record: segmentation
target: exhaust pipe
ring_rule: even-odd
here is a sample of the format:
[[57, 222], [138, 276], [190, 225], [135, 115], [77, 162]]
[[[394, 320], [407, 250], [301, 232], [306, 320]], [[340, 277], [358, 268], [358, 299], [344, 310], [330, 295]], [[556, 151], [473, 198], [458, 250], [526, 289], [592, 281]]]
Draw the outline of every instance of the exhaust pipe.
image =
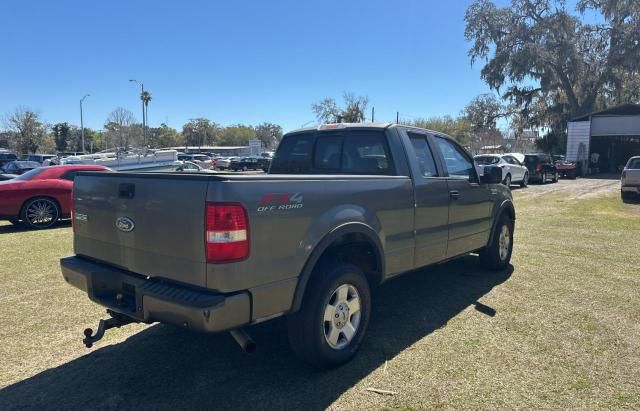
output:
[[243, 351], [247, 353], [251, 353], [255, 352], [256, 348], [256, 344], [252, 338], [242, 329], [235, 329], [230, 331], [230, 334], [239, 345]]

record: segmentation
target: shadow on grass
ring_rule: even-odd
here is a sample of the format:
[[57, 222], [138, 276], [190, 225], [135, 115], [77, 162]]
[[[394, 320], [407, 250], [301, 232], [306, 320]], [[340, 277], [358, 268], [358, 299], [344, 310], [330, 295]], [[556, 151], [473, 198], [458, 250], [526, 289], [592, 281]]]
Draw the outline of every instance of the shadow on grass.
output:
[[[192, 333], [172, 327], [159, 325], [150, 327], [118, 344], [88, 351], [86, 355], [0, 390], [0, 403], [5, 408], [149, 408], [170, 408], [325, 409], [344, 392], [381, 365], [435, 330], [446, 325], [448, 321], [469, 306], [475, 305], [479, 315], [500, 315], [489, 307], [475, 303], [495, 287], [508, 279], [513, 271], [513, 267], [501, 272], [487, 272], [476, 267], [477, 257], [470, 256], [432, 268], [420, 270], [400, 277], [385, 284], [374, 293], [372, 317], [367, 335], [359, 353], [353, 361], [338, 369], [320, 372], [309, 368], [295, 357], [287, 343], [285, 322], [282, 318], [248, 329], [259, 346], [255, 354], [244, 354], [227, 333], [212, 335]], [[78, 345], [80, 343], [83, 324], [78, 324]]]
[[[30, 228], [22, 224], [16, 225], [10, 223], [5, 225], [0, 225], [0, 234], [7, 234], [24, 232], [28, 232], [41, 231], [39, 230]], [[66, 228], [71, 227], [71, 220], [65, 219], [67, 220], [62, 220], [58, 222], [52, 226], [48, 228], [42, 229], [40, 230], [50, 230], [62, 228]]]

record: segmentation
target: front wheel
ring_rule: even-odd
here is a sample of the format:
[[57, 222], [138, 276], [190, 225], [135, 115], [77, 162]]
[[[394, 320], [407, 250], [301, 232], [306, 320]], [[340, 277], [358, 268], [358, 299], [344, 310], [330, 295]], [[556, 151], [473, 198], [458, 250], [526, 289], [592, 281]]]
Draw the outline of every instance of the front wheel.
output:
[[510, 187], [512, 179], [510, 174], [509, 174], [505, 177], [504, 181], [504, 185], [507, 187]]
[[24, 206], [22, 210], [21, 220], [23, 221], [26, 226], [36, 229], [42, 229], [51, 227], [58, 221], [60, 214], [59, 208], [56, 202], [48, 198], [36, 198], [28, 201]]
[[494, 230], [492, 242], [479, 253], [481, 265], [491, 270], [501, 270], [507, 267], [511, 258], [513, 246], [513, 240], [514, 224], [512, 219], [505, 215], [502, 215]]
[[318, 368], [324, 369], [336, 367], [349, 361], [356, 353], [364, 337], [370, 316], [371, 302], [369, 285], [362, 271], [354, 265], [339, 262], [314, 270], [301, 309], [288, 317], [288, 336], [293, 351], [304, 361]]
[[523, 179], [520, 184], [521, 187], [524, 188], [528, 186], [529, 176], [526, 172], [523, 178]]

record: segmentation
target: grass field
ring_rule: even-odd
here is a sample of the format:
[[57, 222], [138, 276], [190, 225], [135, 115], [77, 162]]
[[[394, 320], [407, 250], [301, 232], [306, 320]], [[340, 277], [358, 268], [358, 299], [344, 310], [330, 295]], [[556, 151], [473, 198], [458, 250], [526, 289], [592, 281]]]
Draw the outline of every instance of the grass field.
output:
[[[104, 311], [61, 280], [57, 259], [72, 252], [71, 230], [68, 226], [40, 232], [18, 231], [7, 225], [0, 226], [0, 409], [37, 408], [236, 408], [287, 409], [440, 408], [640, 409], [640, 252], [640, 204], [621, 204], [615, 189], [600, 196], [566, 196], [560, 191], [534, 193], [538, 186], [525, 190], [514, 190], [518, 215], [512, 268], [498, 274], [479, 270], [474, 256], [404, 276], [382, 286], [374, 295], [374, 309], [368, 337], [355, 361], [335, 371], [317, 372], [300, 363], [288, 348], [283, 320], [260, 325], [251, 330], [259, 350], [253, 355], [243, 354], [228, 334], [200, 335], [167, 326], [130, 326], [112, 331], [91, 351], [81, 345], [82, 329], [95, 326]], [[366, 388], [395, 391], [395, 395], [379, 395]]]

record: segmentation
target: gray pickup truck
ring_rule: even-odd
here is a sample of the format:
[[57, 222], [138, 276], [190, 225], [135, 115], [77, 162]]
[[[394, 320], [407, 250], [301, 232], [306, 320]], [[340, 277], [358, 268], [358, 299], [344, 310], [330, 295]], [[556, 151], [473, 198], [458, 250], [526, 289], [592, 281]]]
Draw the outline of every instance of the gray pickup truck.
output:
[[86, 329], [84, 343], [89, 347], [109, 329], [133, 322], [159, 322], [204, 332], [229, 331], [247, 351], [256, 347], [244, 328], [286, 314], [290, 344], [302, 359], [322, 369], [339, 365], [352, 358], [364, 338], [371, 311], [371, 288], [403, 273], [470, 253], [479, 253], [479, 261], [489, 269], [505, 269], [512, 253], [515, 212], [510, 191], [503, 185], [500, 167], [486, 167], [480, 176], [471, 156], [454, 140], [438, 132], [392, 124], [331, 124], [292, 131], [283, 137], [267, 174], [159, 173], [82, 173], [75, 179], [73, 209], [74, 256], [61, 259], [62, 276], [70, 284], [86, 292], [91, 300], [108, 308], [111, 318], [100, 321], [97, 332]]

